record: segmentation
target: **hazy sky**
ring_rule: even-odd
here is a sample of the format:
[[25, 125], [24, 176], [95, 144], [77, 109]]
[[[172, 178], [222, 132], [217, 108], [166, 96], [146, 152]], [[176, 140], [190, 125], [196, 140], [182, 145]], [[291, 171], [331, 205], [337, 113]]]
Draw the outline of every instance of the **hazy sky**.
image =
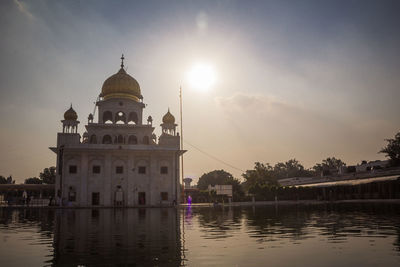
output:
[[[44, 168], [55, 164], [55, 154], [47, 148], [56, 144], [56, 133], [61, 130], [61, 121], [64, 112], [72, 102], [81, 122], [80, 129], [81, 134], [105, 79], [118, 71], [121, 53], [125, 54], [127, 71], [140, 83], [146, 106], [144, 116], [152, 115], [158, 127], [169, 106], [174, 116], [179, 119], [179, 84], [184, 87], [184, 137], [188, 142], [242, 170], [253, 168], [255, 161], [274, 163], [296, 158], [307, 168], [329, 156], [339, 157], [348, 164], [355, 164], [363, 160], [384, 159], [383, 154], [376, 154], [385, 143], [384, 139], [393, 137], [400, 129], [400, 1], [135, 1], [40, 1], [0, 0], [0, 123], [0, 175], [6, 176], [12, 174], [18, 182], [38, 174]], [[195, 178], [205, 172], [223, 168], [240, 178], [241, 172], [212, 159], [185, 144], [188, 151], [185, 158], [185, 174]], [[196, 62], [205, 62], [213, 66], [217, 74], [217, 81], [209, 91], [201, 92], [190, 87], [184, 75]]]

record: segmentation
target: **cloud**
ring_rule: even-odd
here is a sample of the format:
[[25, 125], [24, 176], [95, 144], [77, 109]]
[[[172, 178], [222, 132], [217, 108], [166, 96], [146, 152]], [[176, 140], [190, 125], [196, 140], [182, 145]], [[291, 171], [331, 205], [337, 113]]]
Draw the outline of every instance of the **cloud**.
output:
[[196, 17], [196, 23], [199, 31], [203, 32], [207, 30], [208, 26], [208, 17], [206, 13], [202, 12], [200, 12]]
[[14, 0], [14, 2], [16, 5], [19, 11], [29, 18], [30, 19], [34, 19], [34, 18], [33, 14], [29, 11], [25, 3], [19, 0]]
[[278, 99], [273, 96], [261, 95], [254, 95], [243, 93], [237, 93], [228, 97], [220, 97], [215, 99], [217, 106], [225, 116], [229, 128], [228, 132], [235, 136], [236, 141], [243, 143], [243, 147], [255, 150], [262, 148], [260, 155], [267, 154], [271, 162], [295, 157], [306, 161], [306, 165], [310, 165], [324, 157], [332, 155], [342, 157], [345, 161], [356, 162], [362, 159], [374, 159], [380, 156], [375, 153], [380, 149], [385, 136], [391, 136], [395, 129], [392, 123], [383, 119], [376, 119], [365, 116], [341, 116], [310, 105], [298, 105]]
[[271, 118], [279, 119], [282, 121], [289, 121], [293, 120], [297, 121], [302, 120], [324, 120], [319, 115], [315, 114], [310, 110], [304, 107], [295, 105], [278, 99], [272, 96], [256, 95], [251, 95], [243, 93], [236, 93], [229, 97], [219, 97], [215, 99], [218, 106], [228, 113], [239, 113], [243, 116], [254, 118]]

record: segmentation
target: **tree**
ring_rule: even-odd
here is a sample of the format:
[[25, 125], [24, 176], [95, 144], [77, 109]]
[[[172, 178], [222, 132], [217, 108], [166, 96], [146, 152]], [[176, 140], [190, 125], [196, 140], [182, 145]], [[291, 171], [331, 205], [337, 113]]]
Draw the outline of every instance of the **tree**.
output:
[[15, 184], [15, 181], [13, 180], [11, 174], [8, 178], [7, 176], [7, 183], [10, 184]]
[[235, 178], [229, 173], [223, 170], [215, 170], [204, 174], [200, 177], [198, 181], [197, 186], [199, 190], [204, 190], [208, 189], [208, 185], [214, 186], [217, 185], [232, 185], [232, 191], [234, 199], [243, 195], [244, 195], [244, 193], [241, 187], [240, 182], [239, 180]]
[[328, 157], [328, 158], [322, 161], [322, 166], [327, 168], [330, 169], [338, 169], [343, 166], [346, 166], [346, 164], [341, 160], [334, 157]]
[[312, 176], [312, 172], [308, 170], [306, 170], [302, 164], [298, 161], [295, 159], [291, 159], [284, 163], [276, 163], [273, 169], [274, 171], [274, 175], [275, 175], [277, 179], [287, 178], [296, 177], [307, 177]]
[[267, 163], [265, 164], [258, 162], [256, 162], [253, 170], [248, 170], [243, 174], [242, 175], [245, 180], [244, 185], [244, 187], [248, 190], [252, 187], [256, 186], [259, 187], [266, 186], [264, 185], [271, 186], [277, 186], [278, 184], [276, 176], [274, 174], [274, 170], [271, 165]]
[[395, 138], [393, 139], [385, 139], [388, 143], [386, 147], [382, 148], [379, 152], [380, 153], [385, 153], [387, 158], [388, 156], [389, 158], [389, 162], [390, 166], [400, 166], [400, 132], [398, 132], [395, 136]]
[[338, 159], [334, 157], [329, 157], [326, 159], [322, 160], [322, 163], [318, 163], [313, 166], [312, 169], [318, 174], [322, 173], [323, 171], [325, 174], [329, 174], [330, 170], [334, 169], [337, 170], [341, 167], [347, 165], [340, 159]]
[[13, 180], [11, 175], [6, 178], [2, 176], [0, 176], [0, 184], [15, 184], [15, 180]]
[[42, 180], [36, 177], [30, 177], [32, 178], [28, 178], [25, 180], [25, 184], [42, 184], [43, 182]]
[[46, 168], [41, 172], [39, 176], [43, 183], [48, 184], [55, 184], [56, 173], [56, 169], [53, 165], [52, 167]]

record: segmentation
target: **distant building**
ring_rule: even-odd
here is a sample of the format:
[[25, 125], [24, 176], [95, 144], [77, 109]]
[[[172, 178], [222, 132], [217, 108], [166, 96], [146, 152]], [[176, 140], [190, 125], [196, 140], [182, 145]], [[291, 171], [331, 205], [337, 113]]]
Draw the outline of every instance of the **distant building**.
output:
[[184, 184], [184, 188], [186, 189], [191, 188], [191, 183], [193, 180], [194, 179], [188, 177], [183, 179]]
[[349, 166], [344, 166], [340, 167], [339, 172], [339, 174], [357, 173], [366, 172], [382, 169], [386, 168], [388, 165], [389, 161], [387, 160], [376, 160], [374, 161], [370, 161], [368, 162], [364, 161], [360, 164]]
[[71, 106], [65, 113], [62, 121], [63, 129], [57, 136], [57, 146], [49, 148], [57, 154], [56, 197], [66, 205], [77, 206], [119, 206], [170, 205], [179, 201], [180, 191], [179, 172], [180, 168], [179, 157], [185, 152], [180, 149], [180, 138], [176, 130], [175, 117], [168, 111], [162, 119], [162, 133], [158, 140], [154, 132], [153, 121], [151, 116], [143, 123], [143, 110], [145, 106], [139, 83], [125, 71], [122, 58], [121, 67], [117, 73], [106, 79], [103, 85], [96, 105], [98, 109], [98, 120], [94, 123], [94, 114], [89, 114], [85, 132], [82, 139], [78, 131], [79, 122], [77, 114]]
[[229, 197], [232, 197], [233, 188], [232, 185], [216, 185], [214, 186], [208, 185], [208, 191], [215, 191], [217, 195], [225, 195]]
[[361, 164], [356, 166], [356, 172], [363, 172], [370, 171], [378, 169], [382, 169], [387, 167], [389, 162], [388, 160], [376, 160], [374, 161], [364, 162]]

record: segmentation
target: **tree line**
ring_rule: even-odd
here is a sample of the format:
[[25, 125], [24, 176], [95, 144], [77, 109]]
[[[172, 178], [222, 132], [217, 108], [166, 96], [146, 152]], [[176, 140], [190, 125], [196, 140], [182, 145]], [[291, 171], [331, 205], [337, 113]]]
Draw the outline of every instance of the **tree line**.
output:
[[223, 170], [215, 170], [204, 174], [198, 179], [197, 188], [204, 191], [208, 189], [208, 185], [214, 186], [217, 185], [232, 185], [233, 194], [235, 199], [241, 198], [245, 195], [245, 191], [251, 194], [257, 194], [263, 191], [279, 187], [279, 180], [284, 178], [301, 177], [311, 177], [319, 175], [323, 172], [338, 168], [346, 165], [343, 161], [334, 157], [329, 157], [307, 170], [297, 159], [291, 159], [285, 162], [278, 162], [273, 166], [268, 163], [264, 163], [256, 162], [254, 168], [250, 170], [246, 170], [242, 175], [244, 181], [242, 182], [231, 174]]
[[[56, 173], [56, 169], [54, 166], [50, 166], [52, 167], [44, 168], [42, 172], [40, 172], [39, 177], [32, 177], [25, 179], [24, 183], [27, 184], [55, 184]], [[15, 179], [14, 181], [11, 175], [10, 176], [6, 178], [0, 175], [0, 184], [15, 184]]]
[[[224, 185], [232, 185], [234, 198], [239, 199], [247, 192], [251, 194], [258, 195], [268, 191], [276, 191], [280, 187], [278, 181], [283, 178], [302, 177], [310, 177], [322, 175], [329, 175], [331, 170], [337, 170], [341, 167], [347, 165], [342, 160], [334, 157], [329, 157], [316, 164], [312, 168], [306, 169], [297, 159], [291, 159], [285, 162], [278, 162], [273, 166], [268, 163], [264, 163], [256, 162], [254, 168], [250, 170], [246, 170], [242, 175], [244, 181], [242, 182], [238, 179], [233, 177], [230, 173], [223, 170], [215, 170], [204, 174], [198, 179], [197, 188], [200, 190], [206, 191], [209, 185], [215, 186], [217, 184]], [[389, 167], [400, 167], [400, 132], [395, 135], [394, 139], [386, 139], [387, 145], [377, 153], [384, 153], [389, 159]]]

